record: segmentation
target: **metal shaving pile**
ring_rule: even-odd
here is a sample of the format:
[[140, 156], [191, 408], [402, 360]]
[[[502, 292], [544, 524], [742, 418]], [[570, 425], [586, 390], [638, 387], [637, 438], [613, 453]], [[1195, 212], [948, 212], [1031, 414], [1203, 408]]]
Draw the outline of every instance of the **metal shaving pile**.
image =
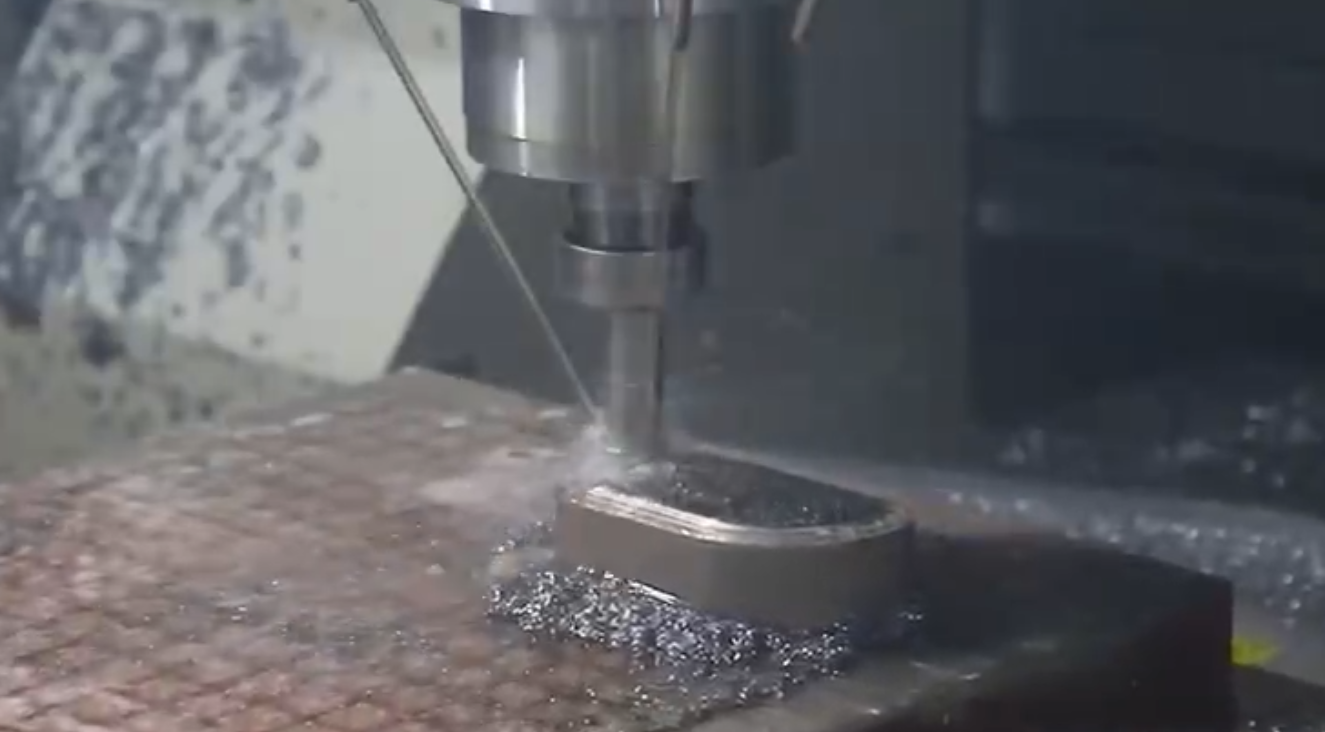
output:
[[[204, 12], [71, 0], [52, 5], [0, 105], [0, 239], [26, 244], [0, 247], [0, 283], [11, 297], [39, 308], [51, 293], [91, 300], [117, 314], [130, 312], [151, 298], [187, 241], [201, 240], [215, 247], [223, 264], [215, 275], [197, 283], [200, 301], [174, 304], [178, 308], [210, 310], [233, 293], [265, 289], [261, 266], [300, 259], [293, 251], [260, 252], [261, 233], [279, 227], [293, 236], [302, 231], [304, 202], [293, 183], [322, 160], [322, 143], [298, 121], [299, 112], [322, 98], [332, 83], [326, 64], [304, 52], [287, 21], [278, 14], [237, 14], [231, 23]], [[100, 270], [109, 271], [114, 293], [101, 293]]]
[[[816, 630], [782, 631], [705, 615], [625, 580], [584, 569], [564, 572], [552, 566], [548, 526], [539, 525], [499, 548], [488, 596], [490, 614], [538, 637], [580, 641], [608, 647], [628, 654], [643, 683], [638, 693], [641, 703], [669, 702], [686, 706], [675, 711], [688, 716], [713, 707], [747, 703], [753, 700], [780, 696], [804, 682], [841, 673], [866, 651], [898, 639], [918, 621], [918, 615], [909, 615], [888, 629], [842, 626]], [[676, 691], [674, 700], [648, 699], [660, 689]]]

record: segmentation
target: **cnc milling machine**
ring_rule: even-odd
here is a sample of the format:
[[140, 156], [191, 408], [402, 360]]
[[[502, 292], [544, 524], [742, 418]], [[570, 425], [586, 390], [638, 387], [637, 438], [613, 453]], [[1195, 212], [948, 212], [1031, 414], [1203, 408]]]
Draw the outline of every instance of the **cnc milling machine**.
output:
[[[632, 481], [612, 480], [563, 468], [581, 427], [578, 417], [520, 397], [412, 373], [210, 433], [168, 436], [142, 452], [75, 470], [56, 471], [4, 493], [5, 504], [46, 529], [22, 535], [26, 559], [5, 564], [5, 621], [16, 630], [4, 653], [15, 660], [14, 707], [0, 724], [25, 731], [71, 720], [121, 729], [172, 729], [197, 724], [245, 729], [710, 729], [1011, 728], [1017, 725], [1216, 724], [1227, 709], [1229, 596], [1226, 584], [1159, 565], [1048, 539], [965, 514], [917, 487], [929, 480], [903, 471], [868, 488], [830, 542], [797, 546], [787, 528], [742, 524], [743, 552], [719, 557], [711, 550], [735, 531], [688, 503], [686, 516], [630, 502]], [[547, 231], [547, 244], [565, 254], [559, 272], [573, 298], [609, 312], [607, 387], [600, 396], [609, 452], [631, 463], [673, 462], [697, 475], [701, 492], [824, 496], [840, 508], [838, 489], [729, 456], [702, 459], [661, 439], [662, 306], [697, 281], [699, 230], [691, 214], [692, 190], [709, 177], [752, 170], [794, 149], [790, 106], [798, 8], [760, 0], [706, 0], [662, 4], [599, 0], [460, 0], [469, 151], [494, 171], [568, 184], [571, 214], [564, 231]], [[837, 645], [804, 645], [760, 628], [771, 625], [837, 622], [843, 607], [881, 601], [892, 611], [912, 576], [919, 587], [920, 627], [837, 663]], [[614, 572], [660, 593], [641, 605], [587, 584], [540, 585], [548, 550], [590, 565], [635, 558]], [[812, 647], [833, 657], [771, 682], [731, 656], [754, 655], [778, 665]], [[600, 598], [601, 605], [571, 605], [590, 628], [547, 622], [571, 592]], [[513, 579], [544, 594], [513, 606], [492, 594]], [[658, 609], [692, 605], [718, 613], [717, 626]], [[554, 516], [548, 536], [511, 540], [511, 530]], [[699, 646], [708, 671], [676, 670], [697, 659], [656, 653]], [[70, 672], [81, 681], [71, 700], [51, 695]], [[859, 517], [886, 507], [876, 533]], [[151, 660], [135, 669], [118, 662], [137, 653]], [[667, 121], [670, 95], [682, 113]], [[589, 489], [567, 500], [558, 488]]]

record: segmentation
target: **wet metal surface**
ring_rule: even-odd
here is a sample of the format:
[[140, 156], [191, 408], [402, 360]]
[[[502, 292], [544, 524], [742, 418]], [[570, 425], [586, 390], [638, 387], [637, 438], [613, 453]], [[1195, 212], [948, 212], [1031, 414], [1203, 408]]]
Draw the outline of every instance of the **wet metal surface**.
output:
[[552, 486], [566, 478], [566, 417], [490, 391], [459, 405], [451, 380], [421, 374], [402, 376], [262, 423], [167, 438], [121, 460], [57, 472], [0, 492], [8, 550], [0, 566], [0, 730], [23, 732], [55, 730], [335, 730], [657, 730], [697, 724], [706, 729], [833, 730], [868, 723], [881, 728], [934, 714], [950, 715], [992, 697], [1017, 714], [1041, 706], [1044, 697], [1069, 698], [1075, 714], [1092, 703], [1137, 710], [1146, 693], [1167, 700], [1210, 700], [1227, 653], [1226, 586], [1150, 563], [977, 530], [941, 512], [920, 515], [922, 525], [952, 527], [947, 538], [931, 537], [921, 559], [926, 579], [923, 642], [863, 660], [838, 677], [813, 682], [773, 704], [732, 712], [736, 699], [700, 699], [684, 677], [641, 664], [627, 650], [541, 640], [487, 616], [494, 547], [550, 510]]
[[788, 529], [864, 523], [883, 519], [889, 512], [887, 504], [867, 496], [762, 467], [704, 455], [686, 455], [676, 460], [639, 466], [618, 481], [624, 488], [685, 512], [736, 524], [775, 529]]

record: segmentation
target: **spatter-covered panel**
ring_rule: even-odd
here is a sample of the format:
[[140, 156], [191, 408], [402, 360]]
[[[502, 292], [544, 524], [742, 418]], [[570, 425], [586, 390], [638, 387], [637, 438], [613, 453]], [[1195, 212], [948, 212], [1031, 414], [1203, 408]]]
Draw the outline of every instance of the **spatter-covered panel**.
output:
[[[353, 3], [306, 0], [54, 0], [31, 39], [17, 72], [0, 101], [0, 309], [36, 322], [51, 301], [87, 308], [102, 318], [146, 321], [177, 337], [200, 340], [246, 356], [338, 381], [361, 381], [381, 376], [464, 204], [453, 177], [436, 156], [426, 131]], [[386, 16], [450, 131], [461, 129], [456, 10], [442, 3], [391, 4]]]

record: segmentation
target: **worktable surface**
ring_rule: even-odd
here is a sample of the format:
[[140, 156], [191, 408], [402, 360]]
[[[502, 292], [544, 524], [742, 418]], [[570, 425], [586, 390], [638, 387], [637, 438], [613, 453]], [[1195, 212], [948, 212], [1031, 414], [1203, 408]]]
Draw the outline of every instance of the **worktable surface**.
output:
[[[1192, 655], [1219, 642], [1220, 618], [1202, 616], [1203, 608], [1217, 607], [1227, 588], [1176, 570], [1111, 558], [1039, 558], [1037, 543], [936, 547], [929, 561], [942, 561], [925, 647], [881, 656], [843, 677], [818, 682], [780, 702], [700, 720], [677, 717], [688, 691], [635, 668], [620, 653], [569, 644], [536, 643], [487, 619], [482, 587], [496, 547], [512, 530], [549, 515], [551, 488], [565, 472], [566, 445], [579, 431], [565, 410], [545, 408], [512, 395], [430, 374], [410, 373], [245, 423], [162, 437], [135, 452], [87, 466], [57, 470], [0, 491], [0, 659], [0, 730], [226, 730], [258, 732], [281, 730], [638, 730], [697, 725], [704, 729], [825, 730], [856, 728], [1009, 686], [1044, 685], [1047, 678], [1088, 683], [1104, 650], [1137, 647], [1150, 663]], [[940, 510], [920, 522], [964, 525]], [[1182, 673], [1166, 662], [1156, 673]], [[1179, 627], [1156, 643], [1155, 633]]]

